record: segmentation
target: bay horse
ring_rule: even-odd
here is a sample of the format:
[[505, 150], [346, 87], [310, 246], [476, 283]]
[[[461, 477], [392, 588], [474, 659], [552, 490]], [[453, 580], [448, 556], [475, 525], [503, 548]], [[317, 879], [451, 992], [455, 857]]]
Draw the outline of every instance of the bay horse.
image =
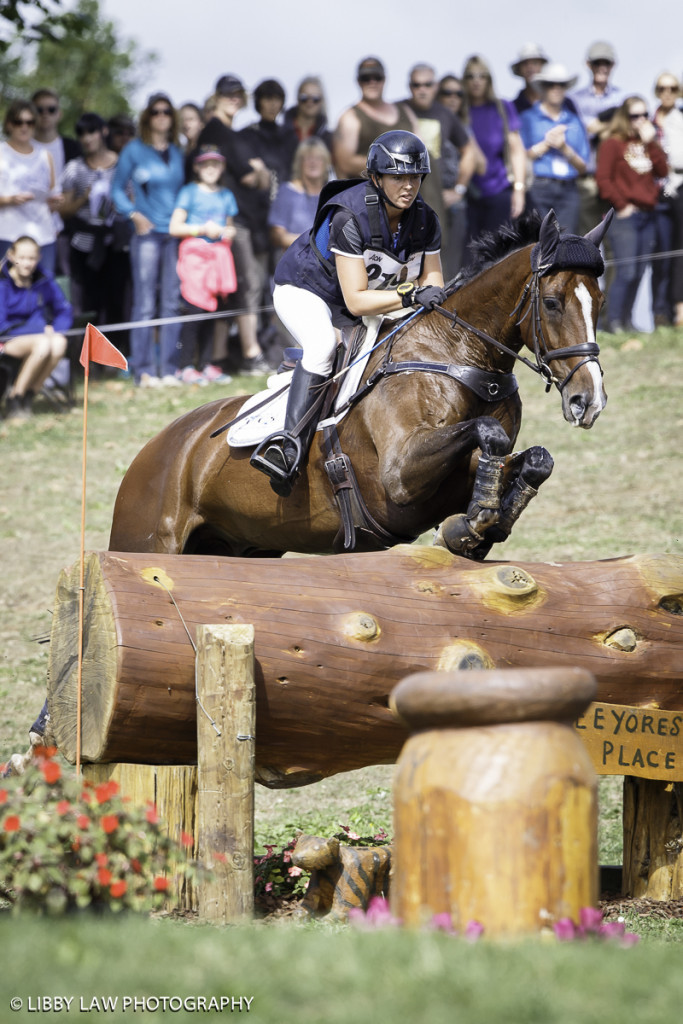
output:
[[[339, 547], [344, 526], [347, 549], [373, 549], [411, 540], [440, 525], [437, 541], [458, 554], [482, 559], [494, 542], [505, 539], [517, 517], [552, 469], [552, 458], [540, 446], [510, 456], [521, 424], [521, 404], [512, 370], [518, 359], [539, 373], [548, 390], [553, 383], [560, 390], [564, 419], [575, 427], [590, 428], [606, 404], [595, 334], [602, 296], [597, 280], [604, 267], [598, 250], [611, 216], [583, 237], [563, 233], [552, 210], [539, 226], [539, 217], [509, 225], [480, 244], [473, 263], [442, 307], [413, 317], [374, 351], [363, 374], [362, 396], [339, 423], [333, 444], [317, 430], [306, 466], [288, 498], [275, 496], [266, 477], [249, 466], [250, 448], [233, 449], [214, 433], [238, 414], [244, 398], [214, 401], [181, 416], [145, 445], [124, 476], [114, 508], [109, 550], [200, 554], [277, 556], [289, 550], [323, 554]], [[341, 500], [352, 491], [354, 471], [366, 513], [364, 522], [351, 522]], [[535, 362], [519, 354], [525, 344], [535, 356]], [[342, 473], [328, 479], [325, 464]]]

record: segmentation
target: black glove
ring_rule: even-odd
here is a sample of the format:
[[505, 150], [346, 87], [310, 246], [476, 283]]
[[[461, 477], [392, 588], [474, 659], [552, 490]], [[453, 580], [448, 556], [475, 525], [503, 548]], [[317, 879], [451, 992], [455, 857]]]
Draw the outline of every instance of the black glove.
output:
[[442, 305], [447, 298], [447, 294], [444, 288], [432, 285], [426, 285], [419, 288], [413, 293], [412, 300], [413, 303], [421, 306], [427, 310], [431, 310], [437, 305]]

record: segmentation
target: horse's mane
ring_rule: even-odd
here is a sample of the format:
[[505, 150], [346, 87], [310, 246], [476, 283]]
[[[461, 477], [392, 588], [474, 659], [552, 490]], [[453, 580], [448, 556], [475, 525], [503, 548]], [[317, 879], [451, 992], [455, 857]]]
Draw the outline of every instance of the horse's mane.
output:
[[505, 222], [495, 233], [484, 232], [468, 246], [471, 256], [470, 261], [459, 273], [454, 282], [454, 290], [458, 289], [483, 271], [511, 253], [537, 241], [540, 233], [541, 219], [536, 210], [531, 210], [512, 222]]

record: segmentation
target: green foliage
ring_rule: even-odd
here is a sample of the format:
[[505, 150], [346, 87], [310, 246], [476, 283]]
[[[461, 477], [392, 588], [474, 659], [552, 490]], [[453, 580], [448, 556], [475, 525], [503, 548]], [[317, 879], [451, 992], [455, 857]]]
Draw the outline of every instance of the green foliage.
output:
[[29, 96], [42, 87], [54, 89], [60, 96], [63, 115], [61, 130], [67, 134], [72, 133], [77, 120], [85, 111], [96, 111], [106, 118], [118, 113], [131, 113], [131, 97], [153, 72], [157, 57], [153, 52], [140, 50], [136, 42], [119, 38], [115, 24], [102, 16], [99, 0], [79, 0], [72, 17], [78, 22], [62, 21], [59, 35], [42, 33], [37, 40], [24, 36], [16, 38], [0, 63], [4, 82], [2, 98], [5, 103], [15, 96]]
[[[36, 42], [46, 39], [58, 39], [70, 34], [79, 36], [88, 26], [89, 22], [82, 12], [64, 10], [63, 0], [4, 0], [0, 5], [0, 21], [15, 28], [25, 43]], [[10, 40], [0, 39], [0, 52], [5, 51], [11, 44]]]
[[147, 911], [164, 903], [169, 873], [193, 879], [198, 869], [187, 860], [183, 849], [167, 836], [153, 806], [137, 809], [118, 796], [118, 784], [112, 781], [94, 786], [74, 776], [66, 777], [51, 748], [42, 748], [23, 776], [6, 780], [0, 790], [0, 894], [16, 908], [54, 916], [82, 908]]

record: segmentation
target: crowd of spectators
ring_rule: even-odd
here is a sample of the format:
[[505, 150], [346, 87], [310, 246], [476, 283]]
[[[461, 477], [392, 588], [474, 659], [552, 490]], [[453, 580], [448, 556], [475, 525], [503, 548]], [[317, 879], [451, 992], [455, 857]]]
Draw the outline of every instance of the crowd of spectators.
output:
[[[176, 106], [166, 91], [152, 94], [136, 122], [123, 113], [106, 120], [96, 111], [85, 111], [75, 126], [76, 139], [60, 135], [60, 97], [49, 87], [12, 102], [5, 113], [0, 151], [0, 258], [10, 269], [16, 240], [32, 238], [39, 250], [39, 274], [61, 280], [75, 316], [103, 324], [142, 323], [111, 337], [128, 356], [135, 384], [153, 388], [228, 379], [229, 371], [259, 376], [276, 364], [287, 335], [269, 311], [274, 266], [284, 250], [312, 224], [320, 192], [329, 179], [361, 176], [369, 144], [382, 132], [398, 127], [418, 133], [429, 149], [433, 169], [422, 190], [442, 223], [444, 277], [452, 278], [467, 260], [467, 243], [526, 210], [555, 211], [563, 228], [585, 233], [613, 206], [617, 215], [606, 245], [615, 265], [606, 280], [608, 300], [602, 328], [617, 331], [631, 328], [634, 300], [647, 266], [652, 265], [652, 309], [655, 325], [683, 325], [683, 119], [680, 79], [668, 70], [654, 84], [654, 103], [613, 83], [617, 55], [610, 43], [596, 42], [586, 52], [587, 80], [577, 88], [580, 73], [553, 61], [539, 43], [524, 43], [509, 67], [523, 82], [518, 95], [509, 100], [497, 95], [493, 71], [482, 54], [471, 55], [460, 75], [419, 62], [410, 70], [405, 99], [385, 98], [386, 67], [375, 55], [361, 60], [355, 72], [360, 97], [342, 114], [336, 126], [328, 123], [323, 82], [318, 76], [304, 76], [290, 107], [281, 83], [271, 77], [258, 82], [251, 95], [255, 120], [238, 131], [234, 117], [249, 104], [247, 88], [234, 73], [221, 74], [209, 96]], [[192, 320], [187, 314], [221, 310], [232, 316]], [[6, 288], [18, 288], [21, 273], [11, 270]], [[22, 335], [19, 324], [5, 334]], [[192, 274], [204, 275], [193, 287]]]

